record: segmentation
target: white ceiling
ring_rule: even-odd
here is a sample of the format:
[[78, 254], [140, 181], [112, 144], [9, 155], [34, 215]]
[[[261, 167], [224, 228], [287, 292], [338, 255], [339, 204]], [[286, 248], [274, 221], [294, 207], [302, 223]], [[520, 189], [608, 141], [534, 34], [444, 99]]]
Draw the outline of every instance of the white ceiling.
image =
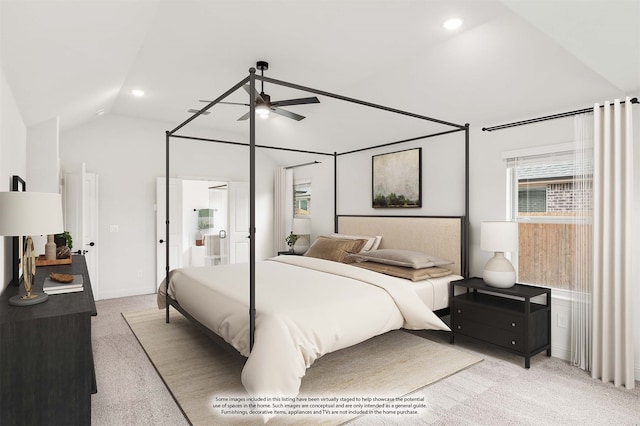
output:
[[[0, 0], [0, 55], [4, 74], [28, 126], [59, 115], [63, 131], [99, 118], [95, 111], [166, 121], [170, 129], [190, 116], [185, 110], [204, 106], [197, 100], [215, 98], [248, 75], [248, 69], [261, 59], [271, 64], [266, 76], [456, 123], [480, 127], [582, 107], [617, 96], [640, 94], [640, 0], [558, 0], [554, 1], [360, 0], [211, 0], [207, 1], [125, 0], [40, 1]], [[434, 127], [401, 118], [388, 119], [380, 113], [320, 96], [321, 104], [293, 106], [286, 109], [307, 116], [301, 123], [278, 116], [258, 124], [263, 140], [298, 147], [327, 151], [327, 140], [338, 140], [342, 149], [359, 146], [353, 135], [369, 144], [429, 133]], [[197, 118], [197, 124], [246, 138], [247, 122], [234, 121], [247, 110], [243, 106], [217, 105], [210, 116]], [[309, 95], [267, 83], [264, 90], [275, 100]], [[440, 26], [450, 16], [461, 16], [465, 22], [460, 31], [448, 32]], [[241, 90], [226, 100], [246, 103], [247, 94]], [[134, 98], [129, 91], [137, 87], [146, 91], [144, 98]]]

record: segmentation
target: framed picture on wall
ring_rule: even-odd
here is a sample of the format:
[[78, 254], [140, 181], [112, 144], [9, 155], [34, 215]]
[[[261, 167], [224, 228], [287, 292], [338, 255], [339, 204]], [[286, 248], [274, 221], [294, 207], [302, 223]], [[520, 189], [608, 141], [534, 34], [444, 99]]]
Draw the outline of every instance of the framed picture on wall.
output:
[[[22, 236], [18, 237], [12, 237], [12, 258], [11, 262], [12, 266], [12, 279], [11, 283], [16, 286], [19, 286], [22, 281], [22, 272], [21, 255], [24, 250], [24, 240]], [[13, 175], [11, 179], [11, 191], [19, 191], [23, 192], [26, 191], [26, 183], [23, 179], [16, 175]]]
[[377, 155], [372, 156], [372, 208], [418, 208], [422, 206], [422, 182], [421, 147], [412, 149]]

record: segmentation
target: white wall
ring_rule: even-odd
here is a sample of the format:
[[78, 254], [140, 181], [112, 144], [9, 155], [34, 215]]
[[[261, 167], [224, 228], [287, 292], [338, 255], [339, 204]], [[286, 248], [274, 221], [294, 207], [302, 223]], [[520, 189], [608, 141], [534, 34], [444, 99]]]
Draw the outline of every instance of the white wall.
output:
[[[10, 191], [10, 177], [17, 174], [27, 182], [27, 189], [29, 184], [26, 165], [27, 151], [27, 130], [11, 90], [5, 79], [3, 71], [0, 67], [0, 191]], [[11, 257], [12, 249], [12, 237], [0, 236], [1, 241], [0, 246], [0, 276], [2, 280], [0, 284], [0, 293], [5, 287], [12, 279]]]
[[[77, 170], [80, 163], [85, 162], [88, 171], [99, 175], [99, 243], [100, 299], [152, 293], [156, 290], [155, 276], [156, 272], [155, 210], [156, 178], [165, 174], [165, 131], [174, 127], [176, 123], [167, 123], [106, 114], [87, 124], [60, 135], [60, 156], [63, 171]], [[231, 180], [249, 181], [248, 165], [249, 150], [245, 147], [178, 139], [171, 139], [171, 177], [226, 177]], [[273, 161], [257, 149], [256, 174], [256, 226], [258, 230], [256, 237], [256, 255], [258, 259], [271, 256], [272, 223]], [[234, 139], [233, 135], [218, 135], [208, 131], [210, 137]], [[119, 225], [119, 233], [109, 233], [110, 225]], [[189, 134], [196, 135], [198, 129], [193, 128]], [[200, 136], [207, 133], [199, 128]]]
[[55, 117], [27, 128], [27, 156], [28, 160], [27, 169], [29, 177], [29, 191], [60, 193], [60, 173], [59, 150], [59, 118]]

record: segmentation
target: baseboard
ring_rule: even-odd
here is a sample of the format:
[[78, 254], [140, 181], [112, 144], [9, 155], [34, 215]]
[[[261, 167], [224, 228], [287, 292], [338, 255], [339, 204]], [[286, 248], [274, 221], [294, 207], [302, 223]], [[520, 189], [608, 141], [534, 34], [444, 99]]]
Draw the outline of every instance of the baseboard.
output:
[[100, 298], [99, 300], [126, 297], [142, 295], [151, 294], [156, 292], [155, 288], [149, 288], [149, 286], [139, 286], [141, 287], [136, 287], [104, 291], [100, 291]]

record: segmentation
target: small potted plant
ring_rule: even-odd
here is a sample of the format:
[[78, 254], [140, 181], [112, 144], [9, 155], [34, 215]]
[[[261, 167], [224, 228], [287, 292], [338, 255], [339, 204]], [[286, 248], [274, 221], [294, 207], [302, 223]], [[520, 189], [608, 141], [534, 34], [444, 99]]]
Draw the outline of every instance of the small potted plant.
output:
[[299, 236], [292, 233], [290, 233], [290, 235], [284, 240], [286, 241], [288, 246], [289, 246], [289, 252], [293, 252], [294, 250], [294, 248], [293, 248]]
[[67, 231], [62, 232], [64, 233], [56, 234], [54, 236], [54, 240], [56, 244], [57, 247], [66, 246], [70, 249], [74, 248], [73, 247], [71, 234]]
[[71, 256], [71, 251], [73, 244], [72, 237], [68, 231], [64, 231], [63, 233], [57, 234], [54, 235], [54, 240], [56, 247], [56, 259], [69, 259]]

